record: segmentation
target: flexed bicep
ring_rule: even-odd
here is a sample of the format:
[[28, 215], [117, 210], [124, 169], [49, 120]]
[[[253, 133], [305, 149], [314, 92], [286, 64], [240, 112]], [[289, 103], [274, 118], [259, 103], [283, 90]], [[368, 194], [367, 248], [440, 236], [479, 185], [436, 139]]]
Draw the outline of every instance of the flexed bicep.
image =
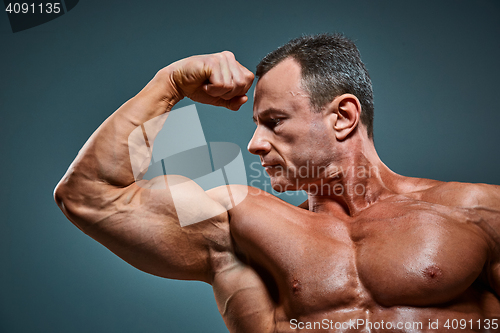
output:
[[[111, 203], [97, 210], [87, 207], [87, 213], [78, 212], [79, 218], [94, 219], [93, 223], [85, 225], [84, 232], [105, 246], [121, 258], [135, 267], [148, 273], [163, 277], [177, 279], [201, 280], [210, 283], [213, 269], [211, 259], [212, 251], [227, 251], [229, 246], [229, 230], [227, 213], [224, 207], [207, 196], [204, 191], [188, 179], [174, 176], [170, 177], [158, 177], [150, 181], [144, 181], [119, 190], [108, 188], [100, 199]], [[184, 199], [179, 197], [175, 205], [168, 184], [168, 180], [189, 183]], [[176, 212], [181, 209], [190, 212], [193, 218], [199, 218], [198, 222], [181, 227]]]

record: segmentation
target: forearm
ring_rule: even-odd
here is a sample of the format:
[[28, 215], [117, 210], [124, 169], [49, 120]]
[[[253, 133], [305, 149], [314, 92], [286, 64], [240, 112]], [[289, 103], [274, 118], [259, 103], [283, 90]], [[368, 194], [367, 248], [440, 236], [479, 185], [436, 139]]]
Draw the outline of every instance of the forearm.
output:
[[[136, 139], [130, 137], [131, 133], [146, 122], [170, 111], [174, 104], [182, 98], [172, 86], [169, 81], [168, 72], [164, 69], [157, 74], [140, 93], [125, 103], [106, 120], [93, 134], [82, 148], [63, 179], [62, 183], [69, 181], [68, 177], [77, 177], [87, 181], [109, 184], [119, 187], [127, 186], [135, 181], [131, 166], [131, 159], [149, 158], [147, 155], [141, 156], [139, 151], [132, 157], [130, 153], [129, 144], [138, 144]], [[155, 139], [151, 137], [149, 140]]]

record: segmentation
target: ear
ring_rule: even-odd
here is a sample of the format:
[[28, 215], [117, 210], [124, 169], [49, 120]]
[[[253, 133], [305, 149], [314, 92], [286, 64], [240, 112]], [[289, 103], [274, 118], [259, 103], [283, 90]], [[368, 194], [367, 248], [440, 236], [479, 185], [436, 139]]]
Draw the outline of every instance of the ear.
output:
[[330, 106], [332, 114], [335, 115], [333, 122], [333, 129], [335, 130], [335, 134], [338, 140], [341, 141], [345, 139], [356, 127], [360, 119], [361, 107], [360, 103], [357, 97], [351, 94], [344, 94], [339, 96], [338, 96], [331, 102]]

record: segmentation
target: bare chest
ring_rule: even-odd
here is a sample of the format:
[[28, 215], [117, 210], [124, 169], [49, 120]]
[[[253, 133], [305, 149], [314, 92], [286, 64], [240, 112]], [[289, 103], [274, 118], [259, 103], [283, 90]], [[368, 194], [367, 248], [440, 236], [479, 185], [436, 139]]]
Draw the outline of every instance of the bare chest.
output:
[[384, 207], [347, 222], [333, 217], [306, 212], [301, 216], [295, 213], [288, 215], [279, 210], [257, 216], [257, 220], [242, 220], [232, 226], [232, 232], [237, 244], [256, 266], [261, 267], [276, 301], [285, 305], [290, 313], [303, 313], [350, 308], [361, 308], [374, 304], [385, 306], [429, 306], [442, 304], [453, 300], [465, 292], [481, 273], [487, 258], [487, 245], [480, 231], [474, 226], [474, 217], [465, 213], [440, 210], [420, 205], [412, 206], [395, 204], [390, 207]]

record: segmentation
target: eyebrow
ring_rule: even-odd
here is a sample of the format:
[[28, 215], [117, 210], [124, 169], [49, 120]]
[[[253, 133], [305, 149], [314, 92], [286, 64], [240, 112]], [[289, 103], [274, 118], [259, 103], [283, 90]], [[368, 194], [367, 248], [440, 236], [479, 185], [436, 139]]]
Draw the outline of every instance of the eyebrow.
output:
[[[259, 117], [262, 118], [264, 118], [269, 115], [275, 113], [285, 114], [285, 111], [281, 109], [271, 108], [269, 108], [259, 113]], [[257, 123], [257, 119], [254, 115], [252, 118], [252, 119], [254, 123]]]

